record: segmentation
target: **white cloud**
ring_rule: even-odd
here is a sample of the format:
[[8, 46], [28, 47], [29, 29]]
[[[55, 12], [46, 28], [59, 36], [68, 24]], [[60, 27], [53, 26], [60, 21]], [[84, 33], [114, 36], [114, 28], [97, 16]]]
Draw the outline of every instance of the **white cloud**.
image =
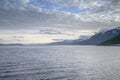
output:
[[[30, 0], [10, 0], [15, 2], [13, 3], [12, 3], [8, 0], [4, 0], [0, 2], [1, 4], [0, 10], [1, 8], [0, 15], [0, 24], [1, 24], [0, 28], [14, 28], [18, 29], [23, 28], [32, 28], [36, 29], [41, 28], [60, 28], [65, 29], [63, 28], [72, 29], [70, 28], [78, 29], [97, 28], [111, 27], [115, 26], [113, 27], [119, 26], [119, 24], [120, 18], [119, 20], [120, 14], [120, 9], [118, 4], [120, 4], [120, 1], [118, 0], [115, 1], [111, 0], [108, 1], [104, 0], [67, 0], [51, 0], [52, 2], [67, 6], [76, 6], [79, 8], [91, 8], [86, 12], [85, 12], [78, 14], [72, 14], [68, 12], [52, 10], [47, 10], [40, 8], [39, 7], [32, 4], [27, 4], [30, 3]], [[63, 3], [65, 4], [62, 4]]]
[[[79, 15], [81, 16], [85, 16], [89, 18], [89, 22], [90, 20], [92, 21], [94, 20], [99, 22], [100, 21], [104, 20], [104, 22], [107, 21], [107, 22], [112, 20], [113, 21], [119, 22], [118, 16], [119, 18], [120, 16], [120, 0], [51, 0], [52, 2], [58, 4], [69, 7], [72, 6], [76, 7], [80, 10], [78, 11], [84, 10], [86, 10], [82, 12], [81, 11]], [[117, 17], [117, 21], [116, 19]], [[85, 14], [87, 15], [84, 15]]]
[[[49, 10], [41, 8], [31, 3], [31, 1], [37, 1], [35, 0], [11, 0], [13, 2], [10, 2], [10, 0], [2, 0], [0, 2], [0, 29], [3, 30], [3, 29], [8, 30], [18, 30], [25, 29], [27, 31], [33, 30], [33, 31], [32, 35], [26, 36], [25, 37], [25, 41], [26, 41], [33, 38], [37, 39], [37, 42], [39, 42], [35, 33], [36, 33], [36, 29], [37, 30], [41, 31], [40, 34], [41, 32], [44, 36], [47, 35], [47, 36], [51, 34], [53, 35], [51, 37], [50, 35], [49, 41], [51, 41], [51, 39], [64, 39], [69, 38], [68, 35], [71, 38], [75, 38], [75, 37], [80, 35], [85, 32], [86, 32], [85, 30], [92, 30], [91, 33], [99, 29], [106, 28], [111, 28], [115, 27], [120, 26], [120, 4], [120, 0], [46, 0], [52, 3], [62, 5], [63, 9], [65, 7], [69, 7], [73, 6], [77, 7], [79, 11], [82, 11], [79, 13], [74, 14], [69, 12], [64, 11], [60, 11], [54, 8], [53, 10]], [[62, 35], [60, 36], [56, 36], [52, 34], [56, 34]], [[5, 35], [4, 31], [2, 35], [4, 35], [2, 38], [4, 38]], [[27, 34], [25, 33], [21, 33], [19, 34], [25, 35]], [[84, 32], [78, 31], [79, 30], [83, 30]], [[85, 12], [80, 10], [84, 10], [85, 8]], [[15, 32], [16, 35], [19, 32]], [[12, 36], [15, 33], [11, 33]], [[46, 37], [43, 39], [49, 39], [47, 38]], [[42, 32], [41, 30], [45, 29]], [[16, 36], [20, 36], [22, 35], [18, 35]], [[54, 37], [56, 37], [57, 38], [52, 38]], [[65, 31], [68, 30], [68, 32]], [[30, 34], [30, 33], [26, 33], [28, 34]], [[44, 40], [40, 40], [43, 41], [45, 41]], [[51, 31], [46, 31], [49, 30]], [[84, 33], [86, 34], [88, 33]], [[43, 37], [42, 35], [41, 37]], [[34, 41], [36, 41], [35, 39]], [[30, 37], [31, 36], [33, 37]], [[14, 43], [14, 40], [13, 41]]]

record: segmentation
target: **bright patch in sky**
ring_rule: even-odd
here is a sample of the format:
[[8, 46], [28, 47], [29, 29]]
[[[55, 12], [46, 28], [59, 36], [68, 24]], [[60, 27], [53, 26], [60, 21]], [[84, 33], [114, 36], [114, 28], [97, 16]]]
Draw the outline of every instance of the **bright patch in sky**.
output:
[[1, 33], [0, 39], [0, 43], [46, 43], [53, 42], [58, 39], [64, 40], [69, 39], [76, 39], [80, 37], [78, 36], [85, 35], [92, 35], [96, 32], [97, 32], [101, 29], [112, 28], [120, 26], [120, 0], [0, 0], [0, 35]]

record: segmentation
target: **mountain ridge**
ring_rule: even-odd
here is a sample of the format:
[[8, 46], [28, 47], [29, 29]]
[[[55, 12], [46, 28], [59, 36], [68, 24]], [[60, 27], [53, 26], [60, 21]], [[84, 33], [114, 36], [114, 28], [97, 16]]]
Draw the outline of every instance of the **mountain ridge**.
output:
[[118, 28], [111, 29], [106, 31], [100, 32], [94, 35], [87, 39], [83, 40], [80, 41], [80, 39], [74, 40], [70, 41], [72, 42], [67, 41], [69, 42], [66, 42], [62, 41], [64, 42], [60, 42], [50, 43], [52, 44], [56, 45], [54, 44], [58, 45], [56, 44], [61, 45], [100, 45], [101, 44], [102, 46], [103, 42], [104, 42], [104, 43], [109, 40], [119, 35], [120, 35], [120, 27], [116, 27]]
[[99, 44], [100, 45], [120, 45], [120, 35], [118, 35], [110, 39]]

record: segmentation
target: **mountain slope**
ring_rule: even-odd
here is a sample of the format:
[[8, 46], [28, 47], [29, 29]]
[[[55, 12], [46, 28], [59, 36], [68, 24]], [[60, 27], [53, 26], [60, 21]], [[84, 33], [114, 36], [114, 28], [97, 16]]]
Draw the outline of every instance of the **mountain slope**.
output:
[[51, 45], [76, 45], [76, 43], [78, 43], [82, 41], [86, 40], [90, 38], [90, 36], [83, 36], [83, 35], [78, 38], [80, 39], [70, 40], [64, 40], [60, 42], [55, 42], [49, 44]]
[[116, 45], [120, 44], [120, 35], [118, 35], [114, 37], [101, 43], [98, 45]]
[[[120, 27], [118, 27], [107, 31], [103, 31], [96, 34], [89, 38], [85, 39], [81, 40], [83, 39], [70, 40], [72, 41], [68, 40], [67, 41], [65, 40], [66, 41], [52, 43], [52, 44], [65, 45], [97, 45], [101, 44], [101, 46], [104, 42], [116, 37], [116, 36], [120, 35]], [[118, 37], [117, 36], [117, 38], [118, 38]]]
[[75, 44], [88, 45], [97, 45], [101, 43], [114, 37], [120, 34], [120, 27], [113, 29], [103, 32], [98, 33], [92, 36], [90, 39], [82, 41], [78, 43]]

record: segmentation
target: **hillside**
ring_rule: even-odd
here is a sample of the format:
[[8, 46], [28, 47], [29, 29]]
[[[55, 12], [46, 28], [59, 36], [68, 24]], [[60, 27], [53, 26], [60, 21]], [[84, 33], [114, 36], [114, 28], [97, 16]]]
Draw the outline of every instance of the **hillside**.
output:
[[120, 35], [116, 36], [110, 39], [99, 44], [100, 45], [119, 45], [120, 43]]
[[89, 38], [83, 39], [84, 40], [78, 39], [69, 41], [69, 39], [67, 42], [67, 40], [60, 42], [51, 43], [51, 44], [58, 45], [100, 45], [109, 43], [109, 45], [111, 41], [111, 45], [113, 43], [117, 44], [118, 41], [119, 43], [119, 36], [117, 35], [120, 35], [120, 27], [118, 27], [116, 28], [105, 31], [100, 32], [94, 35]]

